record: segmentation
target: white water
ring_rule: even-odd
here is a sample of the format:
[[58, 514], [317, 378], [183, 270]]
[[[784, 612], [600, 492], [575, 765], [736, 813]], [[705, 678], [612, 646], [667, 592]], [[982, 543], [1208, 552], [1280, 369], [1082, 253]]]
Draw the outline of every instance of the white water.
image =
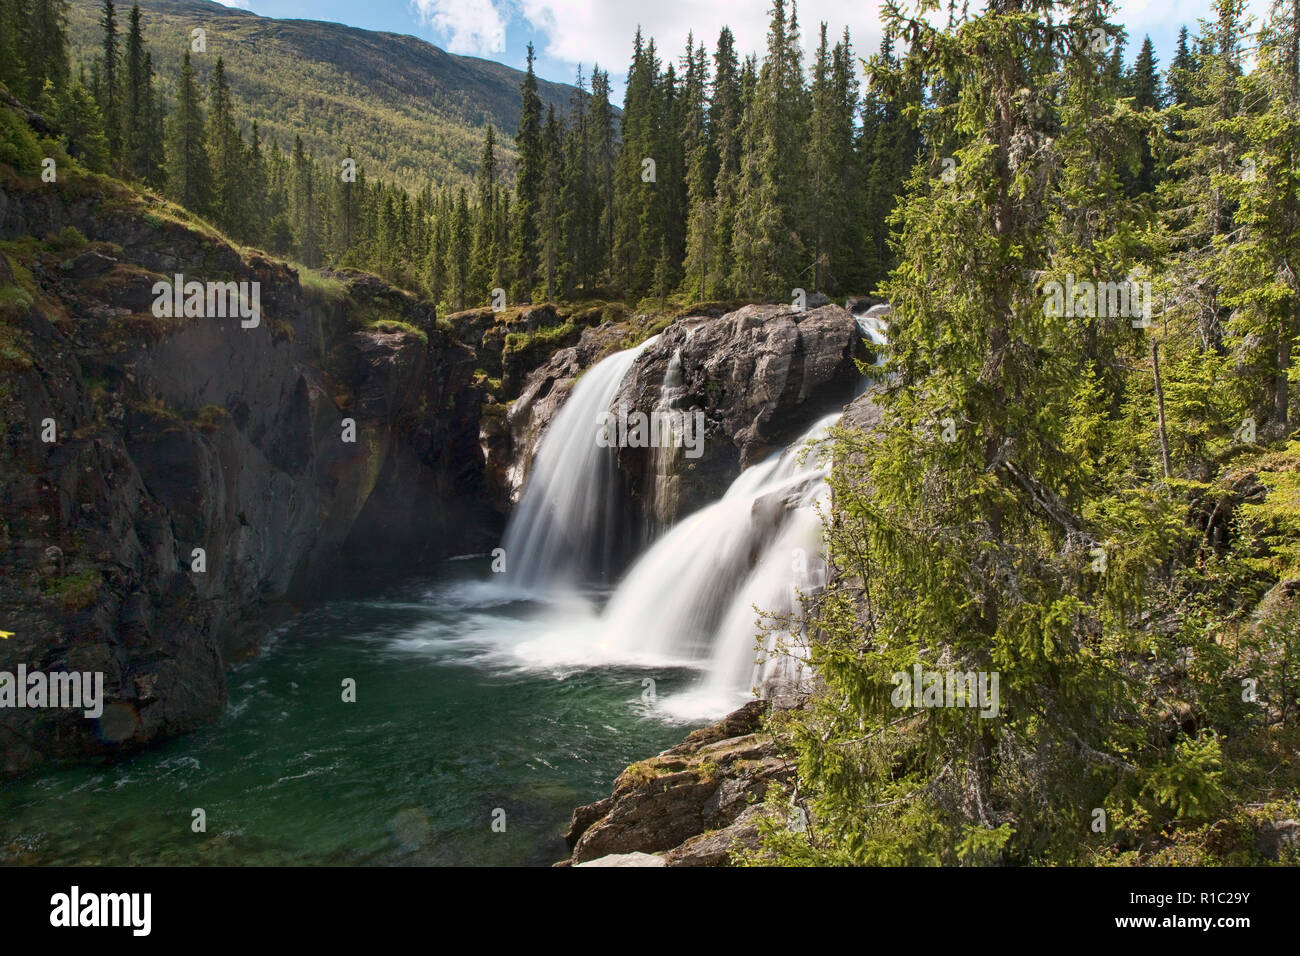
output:
[[[807, 677], [803, 601], [826, 582], [822, 517], [829, 495], [826, 435], [840, 413], [824, 416], [786, 450], [742, 472], [719, 500], [675, 523], [630, 568], [601, 611], [570, 590], [550, 588], [551, 610], [538, 637], [515, 644], [510, 650], [524, 665], [563, 669], [627, 663], [648, 668], [689, 665], [701, 670], [701, 681], [689, 691], [657, 702], [659, 712], [678, 719], [716, 717], [758, 693], [768, 696], [789, 690]], [[594, 421], [615, 399], [622, 379], [649, 342], [603, 361], [586, 374], [544, 436], [521, 505], [508, 530], [504, 547], [518, 572], [515, 582], [533, 585], [575, 581], [587, 559], [602, 557], [603, 538], [622, 517], [613, 454], [594, 445]], [[656, 452], [652, 498], [657, 513], [675, 491], [677, 457]], [[666, 369], [659, 407], [675, 407], [683, 397], [679, 352]], [[858, 319], [860, 330], [878, 348], [886, 344], [886, 308], [877, 307]]]
[[583, 375], [543, 435], [517, 511], [509, 523], [503, 544], [507, 563], [506, 578], [517, 587], [534, 588], [575, 583], [590, 567], [608, 567], [612, 562], [622, 516], [614, 449], [600, 447], [597, 442], [598, 417], [610, 408], [625, 375], [640, 354], [657, 340], [657, 335], [634, 347], [602, 360]]
[[[801, 666], [789, 658], [756, 665], [757, 608], [782, 614], [796, 610], [793, 591], [816, 586], [816, 569], [821, 566], [821, 522], [816, 507], [825, 494], [826, 467], [805, 444], [823, 439], [839, 413], [826, 416], [788, 449], [742, 472], [721, 499], [679, 522], [632, 566], [601, 613], [574, 619], [572, 606], [555, 617], [545, 634], [517, 646], [516, 653], [531, 663], [554, 667], [625, 663], [650, 667], [689, 664], [703, 669], [703, 681], [694, 691], [662, 702], [664, 712], [679, 718], [716, 716], [748, 698], [758, 683], [797, 679]], [[802, 549], [813, 576], [796, 570], [796, 549]]]

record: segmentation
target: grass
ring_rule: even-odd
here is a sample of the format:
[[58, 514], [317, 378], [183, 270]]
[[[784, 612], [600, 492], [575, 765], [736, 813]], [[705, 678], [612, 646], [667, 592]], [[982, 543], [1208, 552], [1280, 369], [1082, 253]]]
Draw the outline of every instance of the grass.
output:
[[427, 344], [428, 340], [427, 333], [408, 323], [393, 319], [380, 319], [369, 322], [367, 327], [386, 333], [403, 333], [411, 335], [419, 339], [422, 343]]
[[335, 305], [343, 301], [346, 296], [346, 285], [335, 277], [325, 276], [300, 264], [290, 263], [299, 273], [299, 284], [304, 296], [321, 305]]
[[544, 328], [531, 332], [511, 332], [506, 335], [504, 352], [518, 352], [538, 348], [553, 348], [559, 346], [577, 331], [577, 326], [570, 320], [561, 325]]
[[42, 584], [42, 590], [48, 596], [57, 600], [65, 611], [78, 611], [92, 606], [96, 603], [103, 578], [98, 570], [90, 569], [47, 581]]

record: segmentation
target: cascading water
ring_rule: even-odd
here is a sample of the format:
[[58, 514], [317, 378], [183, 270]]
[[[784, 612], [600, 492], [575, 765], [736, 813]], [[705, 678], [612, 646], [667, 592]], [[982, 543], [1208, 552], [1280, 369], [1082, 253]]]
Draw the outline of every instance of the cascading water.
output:
[[[662, 702], [661, 710], [679, 718], [715, 717], [757, 691], [771, 697], [806, 678], [802, 599], [826, 583], [822, 518], [829, 495], [826, 440], [840, 413], [825, 415], [784, 451], [742, 472], [719, 500], [675, 523], [633, 564], [599, 613], [587, 611], [577, 618], [570, 604], [542, 636], [516, 644], [514, 654], [534, 665], [573, 667], [620, 663], [651, 667], [690, 665], [704, 671], [697, 687]], [[527, 584], [545, 583], [583, 568], [582, 555], [599, 556], [612, 523], [620, 520], [614, 457], [594, 442], [594, 421], [615, 399], [622, 379], [649, 342], [605, 360], [586, 374], [546, 434], [519, 511], [507, 532], [506, 549]], [[654, 451], [653, 512], [664, 515], [676, 488], [679, 455], [670, 448]], [[656, 413], [679, 408], [685, 401], [679, 350], [668, 362]], [[884, 363], [887, 305], [857, 317], [861, 332], [877, 349], [877, 367]], [[864, 375], [864, 389], [875, 377]]]
[[[634, 565], [605, 609], [601, 623], [614, 648], [671, 660], [688, 660], [705, 666], [705, 679], [695, 691], [668, 703], [667, 710], [683, 717], [724, 710], [763, 685], [798, 681], [800, 664], [777, 644], [793, 647], [799, 639], [787, 626], [800, 615], [798, 594], [821, 584], [818, 569], [823, 567], [820, 504], [825, 501], [827, 465], [816, 457], [839, 413], [822, 418], [788, 449], [741, 473], [721, 499], [678, 524]], [[756, 661], [759, 612], [773, 615], [771, 621], [788, 625], [767, 633], [762, 664]]]
[[507, 580], [516, 587], [533, 588], [574, 583], [588, 570], [612, 566], [623, 520], [620, 497], [616, 492], [618, 476], [614, 450], [599, 445], [596, 439], [599, 416], [610, 408], [624, 377], [639, 355], [657, 341], [657, 335], [635, 347], [605, 358], [582, 376], [542, 438], [518, 508], [508, 524], [503, 544], [507, 562]]
[[[756, 683], [797, 677], [799, 664], [786, 655], [755, 669], [756, 607], [784, 616], [797, 610], [793, 596], [796, 587], [807, 588], [818, 582], [794, 573], [800, 549], [813, 569], [821, 565], [821, 527], [817, 504], [826, 492], [826, 465], [815, 461], [816, 446], [840, 415], [827, 415], [788, 449], [742, 472], [721, 499], [680, 521], [635, 563], [598, 616], [578, 623], [568, 618], [550, 632], [517, 648], [519, 655], [535, 663], [576, 666], [619, 662], [698, 666], [706, 672], [702, 685], [665, 708], [676, 716], [690, 717], [721, 712], [749, 694]], [[769, 636], [769, 649], [775, 651], [775, 634]]]

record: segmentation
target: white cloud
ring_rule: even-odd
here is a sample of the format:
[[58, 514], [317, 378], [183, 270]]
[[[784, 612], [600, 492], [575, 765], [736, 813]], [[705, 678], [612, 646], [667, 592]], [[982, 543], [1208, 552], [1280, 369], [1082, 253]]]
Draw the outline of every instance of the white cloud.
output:
[[[655, 38], [660, 57], [674, 61], [682, 54], [689, 30], [712, 54], [720, 27], [728, 25], [736, 37], [738, 54], [764, 53], [771, 0], [655, 0], [647, 5], [618, 0], [496, 0], [503, 5], [507, 4], [532, 33], [540, 53], [557, 61], [589, 67], [596, 62], [616, 76], [624, 74], [630, 61], [634, 31], [640, 24], [644, 36]], [[878, 0], [860, 0], [851, 4], [840, 0], [801, 0], [797, 6], [806, 64], [817, 46], [819, 23], [826, 20], [831, 37], [836, 39], [845, 27], [849, 27], [857, 55], [865, 57], [877, 51], [881, 36]], [[1146, 32], [1155, 36], [1163, 62], [1173, 53], [1168, 48], [1179, 25], [1186, 24], [1195, 32], [1197, 18], [1210, 16], [1211, 0], [1119, 0], [1115, 20], [1129, 30], [1131, 53]], [[1258, 17], [1266, 11], [1272, 0], [1247, 0], [1247, 10]], [[983, 6], [976, 0], [971, 8]]]
[[[687, 35], [693, 30], [696, 44], [703, 43], [711, 55], [721, 26], [729, 26], [735, 36], [738, 56], [765, 52], [770, 0], [657, 0], [647, 5], [605, 0], [514, 0], [522, 18], [536, 31], [539, 50], [554, 59], [590, 67], [594, 61], [617, 75], [625, 72], [630, 61], [634, 33], [639, 24], [645, 37], [654, 37], [661, 58], [675, 61], [684, 52]], [[875, 51], [881, 35], [876, 4], [867, 2], [849, 4], [840, 0], [804, 0], [797, 5], [803, 47], [810, 53], [817, 47], [819, 23], [825, 19], [832, 39], [849, 26], [856, 51], [863, 56]]]
[[411, 4], [419, 20], [430, 25], [444, 40], [446, 48], [451, 52], [484, 56], [505, 51], [505, 18], [493, 0], [411, 0]]
[[251, 10], [251, 0], [218, 0], [216, 1], [228, 7], [244, 10]]

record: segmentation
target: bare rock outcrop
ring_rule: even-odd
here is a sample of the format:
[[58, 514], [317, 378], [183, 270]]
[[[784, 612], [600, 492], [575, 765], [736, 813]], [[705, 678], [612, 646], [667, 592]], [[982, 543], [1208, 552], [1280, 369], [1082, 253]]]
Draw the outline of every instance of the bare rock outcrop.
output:
[[791, 779], [794, 768], [777, 753], [773, 739], [762, 731], [767, 702], [754, 701], [717, 723], [693, 732], [682, 744], [629, 767], [616, 779], [612, 796], [575, 810], [566, 839], [573, 851], [566, 865], [662, 865], [640, 859], [646, 853], [660, 858], [667, 866], [717, 866], [727, 864], [737, 848], [755, 849], [758, 845], [758, 820], [765, 811], [762, 802], [770, 785]]

